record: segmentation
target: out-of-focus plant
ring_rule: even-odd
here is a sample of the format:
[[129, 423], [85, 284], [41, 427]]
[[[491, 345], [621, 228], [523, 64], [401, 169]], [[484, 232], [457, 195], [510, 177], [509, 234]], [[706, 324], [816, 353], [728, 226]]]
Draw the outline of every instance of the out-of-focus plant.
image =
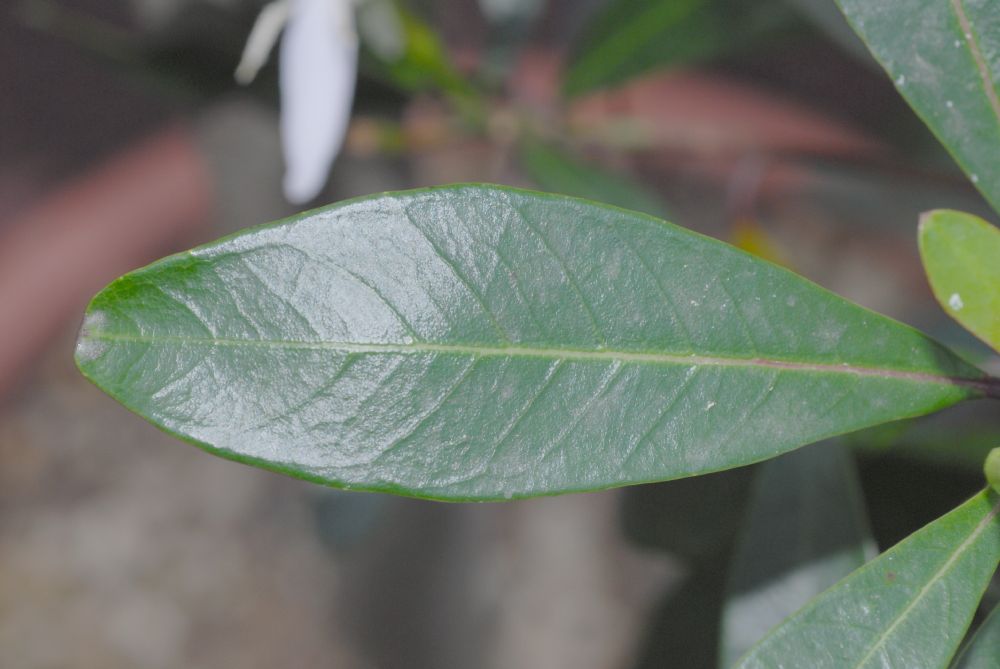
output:
[[[755, 473], [725, 588], [719, 638], [719, 661], [742, 667], [948, 667], [1000, 562], [1000, 496], [990, 487], [875, 558], [854, 465], [842, 443], [829, 443], [773, 459], [819, 440], [977, 399], [1000, 399], [1000, 381], [913, 328], [859, 307], [778, 266], [661, 220], [666, 208], [650, 191], [586, 163], [547, 138], [544, 125], [520, 116], [507, 125], [526, 170], [542, 187], [646, 211], [639, 213], [592, 201], [486, 185], [462, 185], [369, 196], [319, 209], [168, 258], [116, 280], [92, 301], [77, 345], [77, 363], [96, 385], [162, 429], [217, 455], [332, 486], [451, 501], [502, 501], [698, 476], [767, 460]], [[985, 6], [950, 2], [840, 0], [847, 18], [910, 103], [994, 207], [1000, 206], [1000, 110], [991, 55], [1000, 49], [1000, 22]], [[563, 80], [565, 93], [576, 94], [626, 80], [656, 66], [715, 55], [738, 44], [727, 36], [774, 35], [788, 9], [717, 1], [647, 2], [613, 0], [587, 30]], [[281, 78], [284, 114], [316, 93], [321, 114], [285, 117], [301, 127], [286, 134], [290, 197], [308, 200], [322, 185], [346, 124], [357, 52], [348, 2], [296, 2], [267, 8], [240, 72], [251, 72], [287, 17], [283, 48], [302, 49], [303, 59]], [[924, 215], [918, 240], [931, 286], [947, 312], [995, 350], [1000, 349], [1000, 230], [971, 214], [942, 210]], [[413, 15], [395, 6], [401, 40], [377, 57], [376, 71], [405, 90], [434, 90], [482, 128], [490, 126], [490, 101], [479, 84], [459, 76], [433, 32]], [[999, 618], [993, 613], [961, 654], [962, 666], [989, 666]], [[996, 487], [996, 454], [985, 462], [986, 479]], [[297, 34], [296, 18], [315, 17]]]

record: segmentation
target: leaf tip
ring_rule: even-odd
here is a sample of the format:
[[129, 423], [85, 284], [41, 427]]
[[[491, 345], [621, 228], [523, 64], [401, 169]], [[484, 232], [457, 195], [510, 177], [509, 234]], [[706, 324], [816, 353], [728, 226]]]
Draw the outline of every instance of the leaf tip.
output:
[[918, 234], [922, 239], [931, 227], [940, 222], [942, 215], [947, 214], [949, 210], [941, 209], [936, 209], [923, 212], [919, 215], [918, 224]]
[[98, 309], [86, 313], [78, 335], [74, 355], [78, 366], [82, 366], [93, 361], [103, 355], [107, 348], [107, 343], [94, 338], [94, 333], [103, 329], [108, 320], [106, 314]]

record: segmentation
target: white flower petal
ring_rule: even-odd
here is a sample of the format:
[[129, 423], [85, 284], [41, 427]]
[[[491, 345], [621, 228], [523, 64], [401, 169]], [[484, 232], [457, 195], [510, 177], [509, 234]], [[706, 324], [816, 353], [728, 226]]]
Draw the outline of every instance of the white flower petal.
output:
[[350, 117], [357, 70], [358, 42], [354, 27], [350, 0], [292, 0], [292, 8], [281, 46], [280, 76], [281, 98], [281, 130], [286, 169], [284, 184], [285, 195], [290, 202], [301, 204], [314, 198], [326, 183], [328, 172], [342, 145]]
[[289, 0], [276, 0], [264, 6], [259, 14], [245, 44], [241, 59], [234, 73], [234, 78], [242, 85], [246, 85], [253, 81], [259, 71], [267, 61], [269, 55], [288, 18], [289, 12]]

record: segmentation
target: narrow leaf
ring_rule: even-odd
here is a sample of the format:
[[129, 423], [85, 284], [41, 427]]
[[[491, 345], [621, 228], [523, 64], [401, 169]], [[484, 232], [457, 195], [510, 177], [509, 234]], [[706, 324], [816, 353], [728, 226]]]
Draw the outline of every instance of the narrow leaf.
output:
[[922, 259], [935, 296], [947, 313], [971, 332], [1000, 352], [1000, 229], [973, 215], [955, 211], [939, 210], [924, 214], [920, 224], [919, 244]]
[[787, 20], [790, 12], [778, 3], [749, 3], [731, 0], [611, 0], [605, 9], [594, 16], [580, 36], [574, 57], [566, 74], [565, 89], [568, 94], [573, 95], [616, 84], [659, 67], [665, 67], [718, 56], [745, 45], [754, 38], [775, 30]]
[[1000, 669], [1000, 606], [996, 606], [974, 635], [955, 664], [955, 669]]
[[871, 537], [857, 474], [850, 454], [842, 444], [817, 444], [766, 462], [758, 470], [740, 539], [733, 558], [722, 622], [719, 667], [730, 667], [772, 628], [820, 593], [859, 567], [877, 551]]
[[997, 384], [918, 331], [860, 308], [791, 273], [723, 244], [647, 216], [580, 200], [478, 184], [375, 195], [321, 209], [163, 260], [115, 281], [92, 301], [79, 341], [76, 358], [83, 373], [125, 405], [170, 432], [221, 455], [332, 485], [445, 499], [491, 500], [603, 488], [710, 472], [754, 462], [837, 433], [927, 412], [996, 390]]
[[1000, 68], [995, 54], [1000, 53], [1000, 16], [993, 1], [983, 0], [837, 0], [849, 21], [893, 80], [898, 90], [949, 151], [996, 210], [1000, 211], [1000, 162], [995, 158], [1000, 152]]
[[538, 142], [527, 142], [521, 147], [520, 162], [528, 176], [543, 190], [561, 194], [587, 198], [631, 209], [662, 218], [667, 216], [665, 208], [659, 198], [624, 176], [585, 163], [556, 149]]
[[790, 658], [798, 658], [804, 666], [818, 668], [904, 667], [911, 669], [946, 667], [966, 632], [981, 597], [1000, 560], [1000, 524], [995, 520], [1000, 507], [1000, 497], [986, 490], [948, 514], [932, 522], [815, 599], [763, 639], [736, 666], [741, 668], [784, 666]]

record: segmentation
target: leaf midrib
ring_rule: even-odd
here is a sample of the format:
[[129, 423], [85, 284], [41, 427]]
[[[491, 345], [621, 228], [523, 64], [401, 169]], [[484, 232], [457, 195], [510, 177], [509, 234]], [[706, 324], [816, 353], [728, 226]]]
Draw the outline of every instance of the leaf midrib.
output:
[[920, 590], [907, 606], [894, 618], [892, 622], [875, 641], [863, 657], [854, 665], [855, 669], [859, 669], [869, 662], [875, 654], [888, 640], [897, 627], [907, 618], [910, 613], [926, 596], [934, 585], [944, 578], [966, 551], [970, 548], [996, 517], [1000, 511], [1000, 502], [998, 502], [976, 526], [970, 534], [956, 549]]
[[1000, 101], [993, 83], [993, 76], [988, 63], [982, 52], [977, 41], [972, 23], [965, 12], [962, 0], [950, 0], [951, 7], [959, 23], [965, 45], [972, 57], [981, 81], [984, 95], [987, 99], [996, 121], [1000, 126]]
[[667, 365], [763, 368], [812, 373], [831, 373], [873, 378], [882, 378], [965, 387], [987, 395], [1000, 394], [1000, 380], [985, 376], [977, 379], [895, 369], [866, 367], [848, 364], [815, 363], [767, 358], [746, 358], [662, 352], [625, 351], [604, 349], [594, 350], [522, 346], [486, 346], [475, 344], [443, 344], [427, 342], [401, 343], [365, 343], [322, 341], [243, 339], [219, 337], [195, 337], [172, 335], [147, 335], [128, 333], [116, 333], [92, 330], [81, 335], [81, 339], [102, 342], [165, 343], [213, 346], [329, 350], [363, 354], [449, 354], [480, 358], [509, 357]]

